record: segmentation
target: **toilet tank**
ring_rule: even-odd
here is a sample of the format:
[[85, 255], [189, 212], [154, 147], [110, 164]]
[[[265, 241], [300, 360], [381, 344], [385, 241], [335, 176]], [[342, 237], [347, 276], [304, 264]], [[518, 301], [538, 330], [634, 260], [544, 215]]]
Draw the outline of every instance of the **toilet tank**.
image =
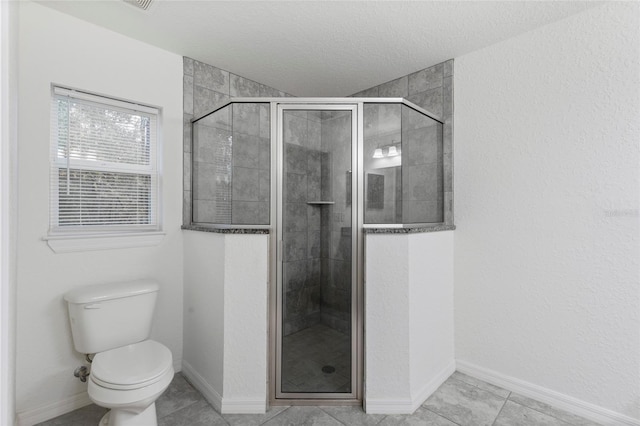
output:
[[151, 280], [134, 281], [78, 287], [66, 293], [64, 297], [68, 304], [69, 315], [74, 345], [78, 352], [87, 354], [96, 353], [146, 340], [150, 334], [155, 304], [159, 287], [157, 283]]

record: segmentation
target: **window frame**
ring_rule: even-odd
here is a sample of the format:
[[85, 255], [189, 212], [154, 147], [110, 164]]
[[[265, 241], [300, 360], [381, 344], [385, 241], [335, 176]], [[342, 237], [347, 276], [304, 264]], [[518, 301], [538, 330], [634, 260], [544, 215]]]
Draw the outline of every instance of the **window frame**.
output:
[[[134, 247], [142, 245], [156, 245], [163, 236], [162, 199], [162, 182], [161, 109], [137, 103], [55, 85], [51, 85], [51, 108], [49, 168], [50, 172], [49, 199], [49, 229], [45, 239], [54, 251], [75, 251], [87, 249], [115, 248], [120, 247]], [[95, 161], [73, 158], [63, 158], [59, 156], [58, 119], [54, 114], [56, 101], [62, 97], [85, 104], [94, 105], [128, 113], [137, 113], [151, 118], [149, 153], [149, 165], [132, 164], [104, 161]], [[150, 176], [149, 216], [152, 223], [146, 224], [86, 225], [59, 225], [59, 174], [62, 169], [75, 170], [86, 170], [107, 173], [123, 173]], [[121, 237], [130, 237], [128, 241], [123, 241]]]

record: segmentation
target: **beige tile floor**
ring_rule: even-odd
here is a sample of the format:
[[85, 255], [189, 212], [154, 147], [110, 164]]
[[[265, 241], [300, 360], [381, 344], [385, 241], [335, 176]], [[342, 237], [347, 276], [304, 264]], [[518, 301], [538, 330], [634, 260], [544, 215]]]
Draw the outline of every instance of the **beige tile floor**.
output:
[[[365, 414], [360, 407], [312, 407], [308, 406], [272, 407], [267, 413], [259, 415], [220, 415], [204, 399], [181, 375], [177, 373], [169, 389], [157, 400], [157, 412], [160, 426], [211, 426], [216, 425], [251, 426], [263, 425], [268, 426], [281, 425], [296, 426], [303, 425], [326, 426], [408, 425], [463, 426], [526, 426], [533, 425], [556, 426], [590, 426], [598, 424], [574, 415], [457, 372], [455, 372], [413, 415], [375, 415]], [[95, 426], [106, 410], [93, 404], [40, 424], [40, 426]]]

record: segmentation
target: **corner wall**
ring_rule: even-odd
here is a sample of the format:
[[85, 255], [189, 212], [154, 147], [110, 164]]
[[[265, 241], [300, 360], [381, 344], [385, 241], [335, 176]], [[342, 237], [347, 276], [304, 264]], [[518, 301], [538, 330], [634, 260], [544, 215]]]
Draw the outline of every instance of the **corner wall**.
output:
[[[73, 370], [84, 362], [84, 356], [74, 351], [63, 294], [75, 286], [140, 278], [153, 278], [161, 285], [151, 337], [168, 346], [174, 355], [174, 367], [180, 369], [182, 354], [182, 284], [183, 280], [181, 219], [182, 177], [182, 63], [181, 57], [69, 16], [33, 2], [20, 2], [19, 37], [19, 119], [18, 174], [17, 289], [17, 409], [21, 424], [31, 424], [72, 410], [88, 403], [86, 384], [73, 377]], [[159, 246], [103, 250], [55, 254], [42, 239], [48, 233], [49, 197], [50, 110], [52, 83], [157, 106], [162, 109], [162, 140], [163, 226], [166, 233]]]
[[268, 258], [269, 235], [234, 234], [194, 231], [184, 231], [185, 281], [184, 364], [184, 374], [214, 407], [221, 413], [265, 413], [267, 401], [267, 358]]
[[0, 95], [1, 103], [0, 110], [0, 424], [11, 425], [15, 424], [15, 388], [16, 338], [16, 236], [17, 214], [16, 204], [17, 190], [17, 154], [18, 62], [18, 4], [14, 2], [0, 2], [0, 9]]
[[399, 234], [365, 234], [365, 365], [364, 378], [366, 383], [365, 404], [366, 412], [372, 414], [411, 414], [455, 371], [453, 332], [454, 328], [453, 305], [453, 245], [454, 231]]
[[640, 7], [637, 3], [611, 2], [456, 59], [455, 79], [456, 193], [455, 271], [456, 352], [459, 369], [591, 418], [614, 424], [640, 424], [640, 222], [639, 218], [640, 110]]

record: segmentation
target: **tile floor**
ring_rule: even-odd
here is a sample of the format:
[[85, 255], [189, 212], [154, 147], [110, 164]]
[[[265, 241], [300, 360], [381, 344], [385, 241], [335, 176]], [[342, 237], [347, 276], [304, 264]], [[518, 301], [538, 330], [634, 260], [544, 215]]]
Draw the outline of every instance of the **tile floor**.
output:
[[[391, 426], [401, 425], [472, 426], [490, 425], [495, 426], [526, 426], [530, 425], [561, 426], [571, 425], [590, 426], [598, 424], [492, 385], [463, 374], [456, 372], [412, 415], [367, 415], [358, 407], [305, 407], [301, 406], [283, 407], [272, 407], [267, 413], [259, 415], [220, 415], [204, 399], [180, 374], [176, 375], [171, 385], [157, 402], [157, 412], [160, 426], [200, 426], [229, 425], [248, 426], [259, 425], [272, 426], [277, 425], [298, 426], [303, 425], [326, 426], [365, 426], [372, 425]], [[93, 404], [40, 424], [40, 426], [95, 426], [106, 410]]]
[[[351, 360], [350, 337], [322, 324], [317, 324], [287, 336], [283, 337], [283, 348], [282, 391], [287, 392], [350, 392]], [[332, 366], [335, 370], [329, 373], [323, 372], [323, 366]]]

